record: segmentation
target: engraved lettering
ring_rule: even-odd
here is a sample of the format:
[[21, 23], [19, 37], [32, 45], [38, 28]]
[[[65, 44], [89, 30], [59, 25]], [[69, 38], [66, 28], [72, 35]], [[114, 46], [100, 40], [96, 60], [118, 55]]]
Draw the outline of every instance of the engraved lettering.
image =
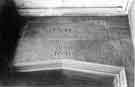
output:
[[68, 33], [72, 32], [73, 29], [72, 28], [68, 28], [56, 27], [52, 27], [54, 28], [49, 28], [48, 27], [47, 32], [59, 32]]
[[72, 54], [73, 51], [71, 46], [66, 46], [67, 41], [59, 40], [55, 40], [56, 45], [55, 46], [53, 49], [53, 51], [51, 51], [53, 57], [60, 58], [68, 57], [72, 57], [73, 52]]

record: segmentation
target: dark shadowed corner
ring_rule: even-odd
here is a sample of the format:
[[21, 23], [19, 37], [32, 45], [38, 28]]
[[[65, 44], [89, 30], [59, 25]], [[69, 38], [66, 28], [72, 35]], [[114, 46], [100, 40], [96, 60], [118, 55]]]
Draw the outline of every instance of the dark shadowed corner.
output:
[[16, 9], [16, 7], [12, 1], [13, 0], [0, 0], [0, 27], [1, 25], [0, 32], [0, 70], [1, 68], [0, 73], [0, 87], [2, 83], [3, 85], [7, 82], [10, 81], [11, 74], [13, 73], [12, 61], [14, 56], [15, 49], [17, 44], [17, 41], [19, 37], [19, 32], [21, 28], [24, 23], [24, 21], [22, 17], [20, 17]]

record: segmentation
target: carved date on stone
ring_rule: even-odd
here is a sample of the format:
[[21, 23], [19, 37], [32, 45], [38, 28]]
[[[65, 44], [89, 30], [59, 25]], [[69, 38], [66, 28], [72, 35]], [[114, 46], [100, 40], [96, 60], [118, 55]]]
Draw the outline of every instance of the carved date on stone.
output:
[[66, 57], [70, 58], [68, 57], [73, 57], [73, 50], [72, 46], [69, 45], [70, 41], [62, 40], [55, 40], [51, 41], [54, 42], [54, 46], [51, 48], [50, 49], [50, 54], [52, 57], [59, 58], [68, 58]]

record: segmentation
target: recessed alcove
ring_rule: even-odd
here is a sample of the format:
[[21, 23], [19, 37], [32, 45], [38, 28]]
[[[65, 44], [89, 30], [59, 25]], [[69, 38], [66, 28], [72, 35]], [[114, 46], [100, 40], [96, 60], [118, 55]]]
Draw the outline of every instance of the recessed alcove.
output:
[[[87, 87], [87, 85], [97, 87], [101, 86], [106, 87], [127, 87], [127, 79], [125, 69], [125, 67], [120, 65], [124, 57], [121, 57], [122, 49], [126, 49], [122, 43], [126, 43], [128, 46], [131, 44], [128, 42], [127, 44], [125, 40], [129, 41], [129, 30], [128, 31], [129, 25], [125, 22], [127, 21], [126, 17], [96, 17], [88, 16], [84, 17], [74, 16], [63, 17], [36, 17], [33, 19], [28, 21], [28, 23], [22, 28], [22, 32], [19, 34], [22, 36], [18, 42], [18, 46], [16, 50], [16, 53], [13, 64], [17, 68], [17, 72], [24, 73], [28, 73], [23, 75], [28, 83], [35, 84], [44, 85], [48, 84], [52, 86], [61, 86], [61, 87], [65, 86], [69, 87], [80, 86], [80, 87], [85, 86]], [[124, 55], [128, 54], [126, 51]], [[126, 48], [129, 49], [131, 48]], [[41, 84], [40, 82], [41, 79]]]
[[[0, 57], [2, 64], [1, 68], [0, 81], [0, 86], [5, 87], [134, 87], [134, 47], [133, 43], [134, 39], [134, 7], [130, 6], [134, 0], [4, 0], [8, 4], [3, 8], [6, 8], [2, 17], [1, 24], [4, 28], [1, 29], [0, 36], [2, 35], [1, 46], [1, 52]], [[27, 22], [23, 24], [22, 21], [26, 18]], [[10, 3], [13, 1], [14, 2], [14, 6]], [[13, 11], [10, 9], [15, 9], [18, 11]], [[18, 35], [19, 39], [15, 40]], [[59, 1], [56, 5], [55, 1]], [[84, 1], [81, 3], [77, 2], [79, 1]], [[86, 3], [90, 1], [91, 4]], [[12, 52], [15, 48], [15, 52]], [[11, 62], [13, 61], [13, 66]], [[13, 68], [15, 67], [15, 72]], [[26, 25], [23, 27], [21, 26]], [[9, 64], [8, 66], [7, 61]], [[1, 2], [0, 5], [1, 8]]]

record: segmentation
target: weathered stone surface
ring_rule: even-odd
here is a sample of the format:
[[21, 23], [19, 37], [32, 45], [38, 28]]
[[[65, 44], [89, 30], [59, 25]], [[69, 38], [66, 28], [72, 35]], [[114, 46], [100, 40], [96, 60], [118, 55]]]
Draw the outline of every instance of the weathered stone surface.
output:
[[[112, 65], [123, 66], [126, 68], [127, 79], [129, 87], [133, 87], [134, 66], [133, 49], [128, 20], [127, 16], [121, 16], [119, 17], [52, 17], [38, 18], [31, 21], [29, 25], [26, 25], [25, 29], [22, 34], [22, 37], [20, 41], [18, 46], [16, 59], [16, 63], [22, 62], [26, 62], [44, 61], [49, 59], [62, 58], [69, 58], [74, 59], [99, 63]], [[50, 48], [52, 50], [49, 52]]]

